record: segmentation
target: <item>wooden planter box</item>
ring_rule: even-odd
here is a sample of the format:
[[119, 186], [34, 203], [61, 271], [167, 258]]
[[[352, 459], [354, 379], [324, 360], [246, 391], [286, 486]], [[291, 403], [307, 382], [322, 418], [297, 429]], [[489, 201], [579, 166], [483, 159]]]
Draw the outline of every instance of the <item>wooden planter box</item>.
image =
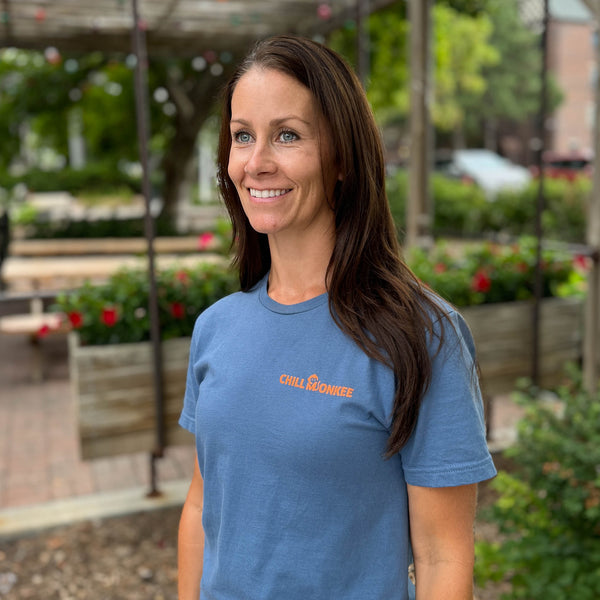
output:
[[[74, 395], [77, 403], [81, 452], [83, 459], [143, 451], [151, 452], [155, 446], [155, 415], [152, 349], [150, 342], [101, 346], [81, 346], [77, 335], [71, 332], [69, 339], [70, 372]], [[532, 302], [512, 302], [468, 307], [461, 310], [473, 333], [478, 353], [483, 393], [487, 396], [512, 392], [518, 378], [531, 376], [532, 322]], [[570, 298], [564, 299], [544, 299], [541, 310], [540, 374], [542, 386], [559, 383], [566, 362], [580, 359], [582, 351], [582, 300]], [[165, 388], [166, 445], [192, 443], [193, 437], [177, 425], [183, 401], [189, 352], [190, 338], [163, 341], [163, 372]]]
[[[481, 375], [481, 383], [484, 394], [490, 396], [513, 392], [517, 378], [532, 376], [533, 302], [525, 301], [467, 307], [460, 310], [472, 331], [476, 346]], [[539, 372], [541, 386], [552, 386], [558, 384], [564, 375], [565, 362], [580, 360], [582, 352], [583, 301], [575, 298], [549, 298], [542, 301], [540, 316], [540, 361]]]
[[[96, 346], [81, 346], [77, 333], [70, 333], [69, 338], [69, 367], [74, 398], [77, 403], [81, 456], [85, 459], [144, 451], [150, 452], [155, 449], [155, 408], [152, 347], [150, 342]], [[194, 440], [191, 435], [176, 424], [183, 405], [190, 341], [190, 337], [164, 341], [162, 345], [164, 390], [165, 440], [167, 445], [190, 443]]]

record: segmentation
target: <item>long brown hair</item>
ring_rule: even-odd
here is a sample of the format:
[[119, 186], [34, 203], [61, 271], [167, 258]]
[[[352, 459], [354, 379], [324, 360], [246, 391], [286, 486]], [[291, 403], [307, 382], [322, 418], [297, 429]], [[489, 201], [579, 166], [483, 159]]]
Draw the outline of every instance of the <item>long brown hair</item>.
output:
[[[291, 76], [310, 90], [329, 126], [335, 151], [336, 166], [343, 175], [335, 188], [332, 204], [335, 215], [336, 239], [327, 274], [330, 311], [337, 324], [370, 356], [389, 366], [395, 374], [396, 387], [391, 429], [386, 455], [391, 456], [403, 447], [415, 426], [422, 397], [431, 379], [431, 359], [428, 349], [428, 337], [434, 338], [433, 324], [442, 317], [443, 311], [430, 292], [424, 289], [403, 261], [385, 190], [385, 166], [380, 133], [361, 85], [353, 71], [339, 55], [325, 46], [304, 38], [282, 35], [259, 42], [238, 68], [224, 90], [223, 108], [217, 160], [219, 187], [232, 221], [235, 244], [235, 263], [238, 268], [242, 290], [249, 291], [270, 269], [270, 256], [267, 236], [253, 230], [243, 211], [237, 192], [228, 174], [229, 154], [231, 146], [230, 124], [232, 95], [239, 79], [254, 66], [276, 70]], [[443, 328], [437, 334], [441, 345]]]

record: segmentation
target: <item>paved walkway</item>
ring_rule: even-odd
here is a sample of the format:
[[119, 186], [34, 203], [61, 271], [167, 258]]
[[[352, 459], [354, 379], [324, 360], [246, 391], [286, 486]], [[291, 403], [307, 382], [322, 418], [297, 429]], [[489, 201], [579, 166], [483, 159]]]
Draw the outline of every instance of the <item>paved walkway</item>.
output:
[[[66, 337], [62, 336], [50, 337], [40, 340], [46, 376], [43, 382], [36, 384], [31, 380], [30, 367], [33, 357], [33, 350], [26, 336], [0, 336], [0, 508], [30, 506], [80, 496], [140, 487], [150, 490], [150, 457], [144, 453], [85, 461], [80, 460], [79, 454], [75, 407], [72, 398], [68, 374]], [[164, 457], [156, 462], [158, 482], [166, 482], [191, 478], [195, 450], [191, 444], [187, 446], [168, 448]]]
[[[45, 381], [36, 384], [31, 380], [30, 369], [33, 353], [31, 345], [25, 336], [0, 336], [0, 537], [7, 531], [11, 533], [83, 518], [91, 518], [152, 508], [145, 497], [150, 488], [149, 455], [137, 454], [84, 461], [79, 458], [76, 411], [72, 398], [68, 373], [66, 337], [58, 335], [40, 340], [46, 375]], [[157, 461], [158, 488], [166, 493], [153, 506], [182, 503], [193, 470], [194, 450], [191, 445], [168, 448], [165, 457]], [[503, 448], [514, 438], [514, 425], [521, 412], [507, 397], [495, 398], [490, 446], [494, 450]]]

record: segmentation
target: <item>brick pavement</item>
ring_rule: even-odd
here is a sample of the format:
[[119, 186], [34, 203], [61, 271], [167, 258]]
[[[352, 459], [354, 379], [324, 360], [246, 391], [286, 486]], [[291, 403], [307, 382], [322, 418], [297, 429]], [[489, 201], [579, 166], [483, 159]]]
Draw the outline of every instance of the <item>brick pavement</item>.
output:
[[[40, 342], [46, 376], [43, 382], [36, 384], [31, 380], [30, 369], [34, 350], [25, 336], [0, 336], [0, 508], [30, 506], [57, 500], [138, 487], [150, 489], [150, 459], [148, 454], [142, 453], [84, 461], [79, 456], [75, 406], [72, 400], [68, 371], [66, 338], [62, 336], [47, 337]], [[164, 482], [191, 478], [195, 450], [191, 445], [167, 448], [164, 457], [156, 462], [158, 483]]]

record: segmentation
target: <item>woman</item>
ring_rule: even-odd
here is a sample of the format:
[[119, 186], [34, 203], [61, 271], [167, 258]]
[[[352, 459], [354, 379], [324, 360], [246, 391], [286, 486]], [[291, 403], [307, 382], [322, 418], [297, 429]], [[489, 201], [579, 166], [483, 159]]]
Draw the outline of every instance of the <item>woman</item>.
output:
[[200, 315], [193, 335], [185, 401], [180, 424], [195, 434], [198, 459], [182, 514], [179, 537], [180, 599], [391, 600], [408, 598], [408, 567], [414, 555], [417, 599], [471, 599], [476, 483], [496, 474], [485, 441], [480, 394], [474, 367], [472, 339], [460, 316], [417, 281], [402, 261], [384, 189], [384, 162], [379, 133], [359, 82], [345, 62], [328, 48], [303, 38], [281, 36], [259, 43], [226, 86], [218, 159], [220, 189], [232, 220], [242, 292], [223, 299]]

